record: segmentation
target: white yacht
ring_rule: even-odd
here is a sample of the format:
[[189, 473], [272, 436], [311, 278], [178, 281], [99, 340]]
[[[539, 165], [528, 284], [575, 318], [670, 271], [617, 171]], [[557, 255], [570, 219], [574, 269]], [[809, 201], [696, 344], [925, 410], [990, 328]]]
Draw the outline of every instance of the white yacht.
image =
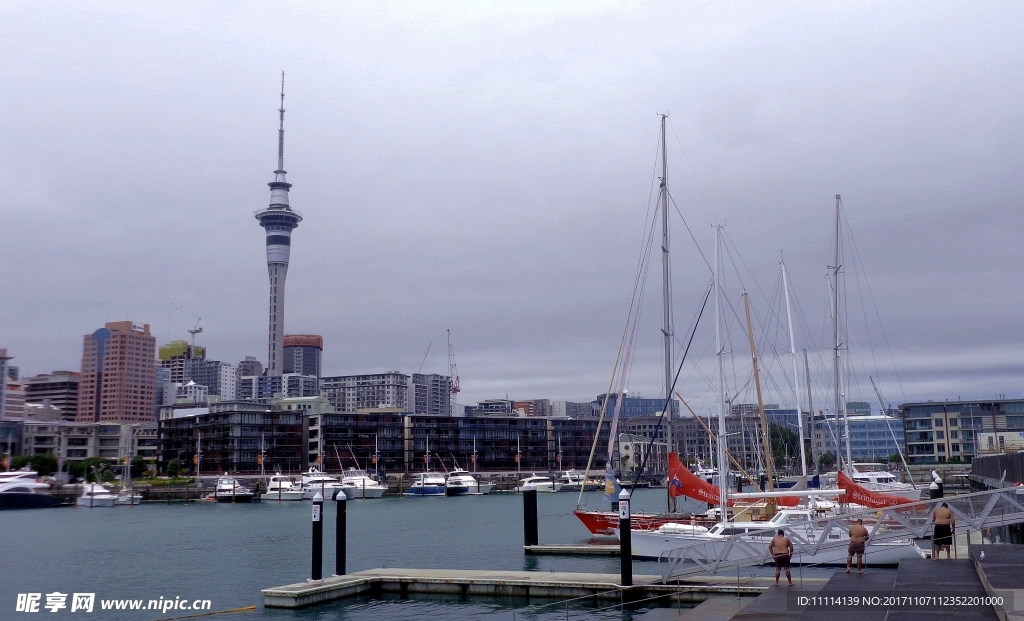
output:
[[270, 500], [290, 501], [297, 500], [303, 500], [304, 494], [301, 488], [293, 483], [290, 477], [281, 475], [280, 471], [270, 478], [263, 498]]
[[603, 485], [603, 481], [592, 479], [587, 480], [582, 472], [571, 469], [560, 473], [555, 481], [561, 484], [560, 490], [565, 492], [592, 491], [602, 489]]
[[405, 492], [405, 495], [414, 496], [440, 496], [442, 497], [446, 495], [446, 484], [445, 477], [439, 473], [435, 472], [428, 472], [415, 475], [413, 483]]
[[318, 491], [324, 499], [331, 499], [335, 497], [335, 492], [344, 493], [344, 487], [339, 480], [323, 473], [314, 466], [310, 466], [309, 470], [302, 474], [301, 483], [301, 488], [304, 499], [312, 499]]
[[[711, 543], [712, 554], [718, 547], [725, 553], [728, 536], [745, 534], [752, 543], [765, 549], [778, 529], [783, 526], [794, 530], [811, 539], [821, 534], [818, 517], [820, 513], [808, 508], [783, 508], [772, 519], [765, 522], [720, 522], [710, 529], [684, 524], [666, 524], [653, 531], [632, 530], [631, 535], [633, 557], [656, 559], [670, 550], [694, 543]], [[868, 540], [865, 561], [873, 565], [897, 565], [902, 559], [925, 558], [925, 554], [915, 543], [909, 534], [906, 540], [886, 541], [875, 544]], [[847, 554], [846, 545], [818, 551], [815, 555], [801, 554], [802, 550], [797, 546], [793, 564], [845, 565]], [[748, 554], [741, 547], [729, 546], [728, 558], [723, 560], [741, 560]], [[834, 529], [827, 535], [830, 541], [848, 539], [848, 534], [840, 529]]]
[[241, 485], [235, 478], [226, 474], [218, 479], [215, 490], [213, 494], [206, 498], [221, 503], [251, 503], [255, 496], [254, 491]]
[[77, 500], [77, 506], [84, 507], [111, 507], [115, 505], [118, 499], [117, 495], [101, 484], [95, 483], [88, 483], [83, 486], [82, 491]]
[[900, 496], [915, 500], [920, 496], [921, 490], [913, 485], [900, 482], [895, 475], [885, 469], [882, 464], [874, 463], [855, 464], [851, 467], [850, 478], [856, 483], [873, 492], [889, 495]]
[[455, 469], [450, 472], [446, 480], [446, 493], [448, 496], [471, 495], [488, 494], [493, 487], [493, 484], [487, 483], [481, 484], [477, 478], [467, 471], [460, 469]]
[[124, 505], [137, 505], [142, 503], [142, 495], [140, 492], [136, 492], [133, 488], [127, 488], [122, 490], [118, 493], [117, 504]]
[[387, 491], [387, 487], [381, 484], [367, 475], [365, 471], [354, 468], [346, 470], [342, 479], [341, 483], [347, 498], [354, 499], [380, 498]]
[[61, 503], [56, 497], [47, 493], [50, 485], [32, 480], [11, 478], [0, 483], [0, 510], [7, 509], [37, 508], [50, 507], [59, 507]]
[[518, 492], [534, 490], [538, 492], [558, 492], [562, 487], [562, 483], [554, 481], [549, 477], [545, 476], [534, 475], [521, 480], [518, 487]]

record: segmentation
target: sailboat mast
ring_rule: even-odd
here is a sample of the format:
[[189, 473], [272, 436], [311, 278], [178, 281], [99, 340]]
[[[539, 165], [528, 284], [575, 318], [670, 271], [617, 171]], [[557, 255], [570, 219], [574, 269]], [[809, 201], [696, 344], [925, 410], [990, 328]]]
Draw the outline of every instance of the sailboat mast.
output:
[[767, 422], [764, 407], [759, 372], [759, 368], [749, 306], [749, 298], [745, 290], [742, 295], [744, 303], [748, 332], [748, 337], [751, 351], [752, 363], [762, 435], [762, 441], [764, 453], [764, 461], [766, 466], [768, 491], [774, 491], [773, 457], [770, 446], [770, 429]]
[[[839, 300], [839, 275], [840, 267], [839, 262], [840, 247], [840, 212], [841, 198], [837, 193], [836, 198], [834, 232], [834, 261], [830, 269], [832, 273], [832, 301], [833, 355], [834, 406], [837, 431], [837, 456], [842, 462], [842, 447], [843, 433], [839, 432], [840, 412], [844, 410], [841, 403], [840, 363]], [[848, 434], [846, 438], [847, 450], [846, 467], [850, 466], [849, 453], [849, 439]]]
[[[803, 349], [803, 354], [805, 370], [805, 376], [808, 404], [808, 410], [810, 417], [810, 426], [813, 435], [814, 425], [814, 412], [811, 387], [811, 379], [808, 359], [807, 348]], [[812, 444], [812, 458], [814, 461], [816, 473], [817, 472], [818, 458], [814, 449], [815, 444]]]
[[788, 278], [784, 260], [781, 260], [782, 272], [785, 295], [790, 346], [792, 359], [794, 395], [796, 402], [797, 416], [799, 431], [799, 450], [802, 476], [806, 478], [807, 474], [806, 456], [804, 447], [805, 437], [804, 421], [802, 413], [797, 358], [792, 320], [788, 282]]
[[[667, 411], [663, 413], [666, 422], [665, 431], [667, 453], [673, 452], [672, 421], [672, 369], [673, 327], [671, 303], [672, 302], [669, 224], [669, 200], [667, 180], [666, 114], [661, 114], [661, 141], [662, 171], [660, 187], [662, 226], [663, 309], [664, 381], [666, 403], [668, 404]], [[672, 510], [673, 499], [669, 496], [669, 511]]]
[[718, 366], [718, 390], [719, 400], [717, 456], [718, 464], [721, 517], [723, 521], [728, 520], [727, 501], [729, 465], [726, 456], [726, 398], [724, 384], [724, 367], [721, 317], [720, 254], [721, 232], [721, 225], [716, 226], [714, 278], [715, 288], [715, 329], [716, 351]]

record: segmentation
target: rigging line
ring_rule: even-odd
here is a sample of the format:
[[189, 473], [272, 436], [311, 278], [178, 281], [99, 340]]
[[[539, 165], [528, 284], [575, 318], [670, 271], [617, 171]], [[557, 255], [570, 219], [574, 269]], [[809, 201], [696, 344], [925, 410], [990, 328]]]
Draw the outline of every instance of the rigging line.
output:
[[[668, 418], [671, 425], [671, 407], [672, 395], [688, 354], [690, 346], [696, 333], [697, 326], [695, 324], [694, 329], [691, 331], [689, 339], [680, 361], [668, 395], [666, 397], [662, 410], [663, 415], [659, 419], [652, 434], [652, 441], [647, 446], [637, 474], [633, 479], [633, 486], [635, 490], [636, 483], [642, 476], [654, 442], [657, 438], [660, 427], [665, 418]], [[703, 313], [713, 288], [713, 284], [708, 288], [698, 316], [698, 322]], [[673, 447], [666, 447], [670, 450]]]
[[[875, 314], [879, 321], [879, 327], [883, 337], [900, 389], [905, 401], [906, 395], [902, 383], [887, 336], [884, 325], [881, 321], [880, 315], [874, 295], [869, 282], [865, 276], [865, 283]], [[852, 236], [852, 232], [848, 220], [846, 229], [849, 233], [852, 246], [856, 256], [860, 261], [860, 253], [855, 240]], [[844, 220], [846, 220], [845, 211], [843, 213]]]
[[676, 139], [680, 149], [688, 165], [690, 171], [699, 190], [713, 222], [721, 222], [721, 219], [711, 206], [701, 185], [686, 151], [681, 142], [674, 128], [674, 124], [670, 121], [668, 123], [672, 130], [673, 135]]
[[677, 204], [671, 194], [669, 193], [669, 199], [683, 223], [697, 249], [709, 270], [713, 275], [714, 271], [711, 266], [700, 245], [697, 241], [685, 218], [683, 216]]

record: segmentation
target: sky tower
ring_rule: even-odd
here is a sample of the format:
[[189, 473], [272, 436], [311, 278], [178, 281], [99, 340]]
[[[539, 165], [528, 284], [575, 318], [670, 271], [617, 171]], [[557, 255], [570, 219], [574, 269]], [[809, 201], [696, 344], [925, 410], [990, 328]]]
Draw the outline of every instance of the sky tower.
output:
[[297, 227], [302, 218], [301, 214], [291, 209], [289, 203], [289, 191], [291, 184], [286, 181], [284, 166], [284, 72], [282, 72], [278, 162], [274, 180], [267, 185], [272, 189], [269, 207], [255, 213], [255, 217], [266, 232], [267, 263], [270, 283], [267, 376], [282, 375], [283, 361], [284, 308], [285, 302], [285, 284], [289, 261], [292, 230]]

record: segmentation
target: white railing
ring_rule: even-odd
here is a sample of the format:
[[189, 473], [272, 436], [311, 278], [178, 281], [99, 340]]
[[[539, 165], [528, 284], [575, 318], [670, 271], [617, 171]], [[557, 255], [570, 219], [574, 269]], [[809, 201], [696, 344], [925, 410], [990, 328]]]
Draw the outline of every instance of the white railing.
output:
[[932, 527], [932, 511], [945, 502], [956, 517], [956, 525], [969, 531], [1024, 522], [1024, 486], [921, 501], [879, 509], [867, 509], [839, 514], [808, 522], [769, 527], [744, 534], [716, 538], [712, 541], [697, 541], [662, 552], [659, 558], [659, 566], [664, 582], [687, 575], [714, 574], [722, 570], [764, 564], [772, 559], [767, 549], [769, 540], [779, 529], [784, 530], [797, 552], [810, 563], [814, 563], [814, 556], [820, 552], [844, 548], [849, 545], [849, 527], [861, 518], [869, 532], [868, 547], [885, 542], [909, 541], [929, 535]]

